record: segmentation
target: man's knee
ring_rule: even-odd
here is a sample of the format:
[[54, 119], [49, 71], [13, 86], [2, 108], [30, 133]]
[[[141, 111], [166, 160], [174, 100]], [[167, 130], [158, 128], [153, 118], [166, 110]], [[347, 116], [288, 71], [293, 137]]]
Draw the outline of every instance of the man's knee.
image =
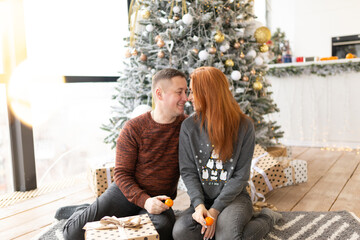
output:
[[63, 236], [65, 240], [80, 240], [84, 239], [84, 237], [85, 231], [81, 229], [77, 228], [73, 226], [71, 221], [67, 221], [64, 226], [63, 229]]
[[150, 217], [156, 229], [160, 236], [160, 239], [172, 239], [172, 232], [175, 221], [175, 216], [172, 210], [168, 210], [168, 211], [161, 213], [163, 214], [155, 215], [149, 214]]

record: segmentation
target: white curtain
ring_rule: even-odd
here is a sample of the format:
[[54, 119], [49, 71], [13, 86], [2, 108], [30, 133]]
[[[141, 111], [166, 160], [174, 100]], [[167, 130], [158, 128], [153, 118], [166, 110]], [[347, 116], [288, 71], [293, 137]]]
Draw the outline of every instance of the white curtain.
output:
[[267, 77], [272, 84], [273, 98], [280, 109], [280, 113], [273, 114], [270, 119], [278, 121], [285, 133], [284, 138], [280, 140], [283, 144], [290, 145], [336, 147], [343, 147], [360, 148], [360, 103], [359, 99], [360, 81], [360, 74], [356, 72], [324, 77], [312, 75], [304, 75], [293, 77]]

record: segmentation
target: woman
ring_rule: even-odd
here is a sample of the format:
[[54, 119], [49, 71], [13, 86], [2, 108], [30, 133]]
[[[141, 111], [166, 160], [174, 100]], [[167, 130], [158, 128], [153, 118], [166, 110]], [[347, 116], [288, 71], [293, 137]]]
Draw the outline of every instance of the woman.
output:
[[[227, 78], [219, 69], [212, 67], [199, 67], [191, 75], [189, 100], [193, 105], [195, 113], [184, 121], [181, 126], [179, 144], [179, 156], [180, 172], [191, 200], [191, 205], [179, 218], [176, 222], [173, 231], [174, 240], [182, 240], [211, 239], [215, 236], [216, 240], [250, 239], [260, 239], [268, 233], [281, 215], [268, 209], [263, 209], [257, 217], [253, 217], [252, 203], [246, 188], [249, 179], [251, 162], [255, 143], [255, 136], [253, 123], [242, 111], [230, 92]], [[206, 226], [205, 217], [211, 217], [215, 220], [211, 226]]]

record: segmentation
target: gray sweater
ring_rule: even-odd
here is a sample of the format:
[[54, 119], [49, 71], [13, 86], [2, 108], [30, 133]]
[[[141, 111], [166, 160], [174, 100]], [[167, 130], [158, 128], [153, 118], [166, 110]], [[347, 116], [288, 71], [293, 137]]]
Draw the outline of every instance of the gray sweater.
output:
[[238, 138], [234, 147], [234, 151], [231, 159], [223, 163], [216, 154], [213, 153], [213, 148], [211, 144], [205, 127], [200, 131], [200, 120], [195, 122], [193, 115], [183, 121], [180, 132], [179, 145], [179, 156], [180, 174], [187, 188], [192, 204], [194, 208], [200, 204], [205, 204], [209, 208], [214, 208], [221, 212], [227, 206], [243, 191], [246, 191], [246, 187], [248, 183], [252, 158], [255, 144], [255, 135], [253, 123], [248, 119], [241, 119], [245, 122], [239, 129]]

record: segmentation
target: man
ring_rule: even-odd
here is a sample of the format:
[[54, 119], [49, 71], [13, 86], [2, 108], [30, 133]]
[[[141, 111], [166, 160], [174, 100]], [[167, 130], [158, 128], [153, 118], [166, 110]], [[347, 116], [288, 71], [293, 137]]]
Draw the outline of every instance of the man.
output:
[[125, 217], [140, 214], [148, 213], [162, 240], [172, 239], [172, 230], [175, 220], [174, 211], [162, 202], [169, 198], [175, 199], [177, 192], [177, 184], [179, 177], [178, 152], [179, 133], [182, 121], [185, 119], [184, 106], [187, 101], [187, 89], [186, 76], [180, 71], [168, 68], [160, 71], [153, 77], [152, 92], [155, 103], [155, 109], [128, 121], [120, 133], [116, 148], [116, 160], [114, 174], [114, 182], [94, 203], [87, 207], [81, 207], [69, 218], [64, 227], [63, 231], [65, 239], [84, 239], [84, 233], [83, 226], [88, 222], [97, 221], [106, 216]]

